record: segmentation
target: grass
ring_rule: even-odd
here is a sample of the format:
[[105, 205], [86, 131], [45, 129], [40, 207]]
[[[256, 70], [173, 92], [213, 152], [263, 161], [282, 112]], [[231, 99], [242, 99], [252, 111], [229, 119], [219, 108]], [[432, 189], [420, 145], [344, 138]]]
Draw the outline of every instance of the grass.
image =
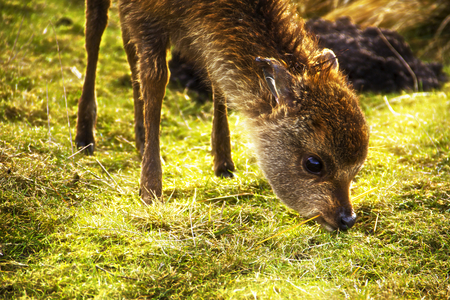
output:
[[[11, 0], [1, 4], [0, 78], [0, 298], [70, 299], [74, 298], [241, 299], [323, 299], [450, 298], [450, 226], [448, 221], [450, 217], [450, 85], [431, 93], [391, 95], [361, 94], [361, 102], [371, 127], [370, 151], [366, 165], [355, 179], [351, 195], [359, 195], [373, 188], [377, 189], [353, 202], [359, 218], [354, 228], [346, 233], [326, 233], [313, 222], [282, 232], [304, 221], [293, 211], [288, 209], [276, 199], [250, 151], [240, 117], [233, 112], [230, 117], [233, 155], [238, 172], [233, 180], [221, 180], [213, 176], [210, 151], [211, 103], [201, 105], [193, 101], [194, 95], [175, 89], [168, 89], [162, 116], [162, 144], [165, 204], [143, 205], [138, 196], [140, 161], [134, 142], [131, 90], [127, 83], [128, 66], [122, 49], [116, 7], [112, 8], [110, 24], [102, 43], [98, 80], [99, 118], [97, 128], [97, 151], [95, 156], [72, 155], [69, 131], [73, 134], [82, 81], [76, 74], [85, 68], [83, 27], [84, 9], [82, 1], [28, 1]], [[70, 129], [66, 115], [64, 87], [66, 91]], [[60, 49], [58, 54], [55, 35]]]

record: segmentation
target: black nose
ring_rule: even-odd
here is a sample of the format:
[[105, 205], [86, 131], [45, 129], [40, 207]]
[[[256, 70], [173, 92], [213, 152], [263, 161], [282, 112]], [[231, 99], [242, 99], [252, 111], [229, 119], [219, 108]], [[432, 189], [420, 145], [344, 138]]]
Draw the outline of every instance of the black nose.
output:
[[344, 231], [349, 229], [355, 224], [356, 218], [356, 214], [352, 213], [351, 214], [347, 214], [341, 213], [340, 216], [339, 229]]

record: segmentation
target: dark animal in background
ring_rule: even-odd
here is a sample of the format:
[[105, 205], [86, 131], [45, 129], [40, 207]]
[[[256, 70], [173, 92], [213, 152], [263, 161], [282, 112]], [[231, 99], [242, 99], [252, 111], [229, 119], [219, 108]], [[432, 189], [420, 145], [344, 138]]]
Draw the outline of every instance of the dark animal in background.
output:
[[[293, 14], [287, 1], [281, 0], [121, 0], [119, 6], [123, 39], [132, 74], [135, 108], [136, 143], [143, 156], [140, 189], [143, 200], [149, 202], [162, 195], [162, 173], [159, 142], [161, 106], [169, 76], [166, 57], [172, 44], [183, 57], [193, 62], [207, 75], [213, 92], [214, 112], [212, 136], [215, 175], [223, 177], [231, 177], [235, 169], [231, 154], [230, 135], [227, 118], [227, 106], [231, 106], [246, 117], [246, 127], [250, 134], [260, 166], [277, 196], [287, 205], [306, 217], [321, 215], [317, 220], [328, 230], [345, 230], [353, 226], [356, 217], [351, 204], [349, 192], [350, 183], [362, 166], [368, 152], [369, 130], [354, 92], [338, 69], [338, 63], [332, 51], [318, 48], [315, 38], [306, 33], [303, 22]], [[86, 45], [88, 60], [85, 83], [79, 105], [76, 142], [79, 147], [94, 143], [94, 127], [96, 115], [94, 84], [100, 39], [106, 25], [109, 0], [87, 0]]]

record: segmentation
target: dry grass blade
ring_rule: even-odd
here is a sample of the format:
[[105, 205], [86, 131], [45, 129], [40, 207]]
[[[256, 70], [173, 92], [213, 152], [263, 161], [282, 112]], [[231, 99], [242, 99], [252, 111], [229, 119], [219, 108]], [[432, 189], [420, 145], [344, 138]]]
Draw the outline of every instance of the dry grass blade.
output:
[[415, 120], [418, 124], [421, 129], [427, 136], [430, 141], [438, 152], [439, 152], [439, 150], [436, 144], [433, 139], [426, 130], [422, 127], [422, 123], [419, 119], [414, 116], [410, 114], [402, 114], [395, 111], [390, 104], [386, 96], [383, 97], [385, 103], [388, 108], [390, 112], [396, 116], [402, 116]]
[[93, 145], [93, 143], [91, 143], [87, 145], [79, 150], [68, 157], [67, 158], [67, 159], [71, 159], [71, 158], [85, 150], [87, 148]]
[[220, 200], [235, 197], [248, 196], [252, 196], [255, 194], [249, 193], [241, 193], [243, 194], [238, 194], [230, 195], [219, 197], [210, 198], [202, 200], [196, 201], [199, 202], [205, 202], [209, 201]]
[[450, 15], [448, 15], [441, 23], [437, 31], [436, 30], [435, 39], [439, 37], [441, 34], [443, 30], [450, 21]]
[[197, 189], [194, 190], [194, 195], [192, 200], [189, 206], [189, 214], [190, 228], [194, 244], [194, 247], [196, 247], [196, 243], [195, 236], [193, 229], [192, 214], [192, 205], [195, 201], [197, 193]]
[[118, 275], [116, 275], [97, 265], [95, 265], [96, 269], [100, 270], [107, 273], [112, 276], [114, 277], [118, 277], [130, 280], [139, 281], [139, 279], [126, 276]]
[[14, 53], [16, 46], [18, 38], [19, 38], [23, 23], [25, 17], [23, 17], [18, 30], [15, 41], [14, 42], [13, 47], [11, 51], [12, 54], [11, 55], [6, 63], [7, 64], [11, 62], [17, 55], [19, 51], [14, 55]]
[[266, 241], [267, 241], [280, 235], [284, 233], [292, 230], [308, 222], [321, 216], [320, 214], [295, 225], [276, 234], [257, 243], [256, 245], [259, 245]]
[[352, 201], [354, 201], [363, 197], [369, 194], [378, 189], [378, 187], [375, 187], [367, 191], [352, 198]]
[[46, 90], [46, 104], [47, 114], [48, 130], [48, 140], [50, 143], [51, 139], [51, 133], [50, 120], [49, 105], [48, 88], [48, 83], [47, 81]]
[[54, 32], [58, 55], [60, 67], [62, 84], [63, 86], [63, 90], [65, 102], [66, 112], [67, 121], [68, 125], [69, 137], [71, 147], [71, 151], [72, 155], [74, 153], [72, 139], [71, 128], [69, 115], [67, 98], [65, 82], [64, 81], [64, 77], [62, 64], [60, 50], [59, 44], [58, 42], [56, 30], [52, 22], [50, 22]]
[[116, 181], [110, 174], [106, 169], [98, 160], [99, 159], [95, 159], [95, 161], [99, 164], [102, 169], [108, 176], [113, 182], [114, 183], [116, 188], [117, 188], [119, 193], [123, 194], [123, 191]]
[[352, 272], [351, 277], [353, 277], [361, 267], [359, 266], [357, 266], [355, 270]]
[[378, 222], [379, 216], [379, 214], [377, 214], [377, 215], [374, 227], [373, 232], [376, 232]]
[[414, 72], [409, 65], [405, 60], [391, 44], [379, 28], [377, 28], [378, 33], [381, 38], [383, 41], [394, 54], [404, 66], [410, 74], [414, 84], [414, 91], [417, 92], [418, 92], [418, 82], [417, 77]]
[[57, 190], [51, 182], [49, 182], [50, 185], [60, 198], [69, 206], [69, 204], [64, 198]]

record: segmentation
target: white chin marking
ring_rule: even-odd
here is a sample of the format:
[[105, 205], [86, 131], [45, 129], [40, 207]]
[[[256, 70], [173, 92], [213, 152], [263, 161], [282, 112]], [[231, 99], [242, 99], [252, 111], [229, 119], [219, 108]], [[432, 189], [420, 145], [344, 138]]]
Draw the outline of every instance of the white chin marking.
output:
[[323, 228], [329, 232], [331, 232], [335, 230], [335, 228], [330, 225], [326, 223], [323, 223], [321, 224]]

